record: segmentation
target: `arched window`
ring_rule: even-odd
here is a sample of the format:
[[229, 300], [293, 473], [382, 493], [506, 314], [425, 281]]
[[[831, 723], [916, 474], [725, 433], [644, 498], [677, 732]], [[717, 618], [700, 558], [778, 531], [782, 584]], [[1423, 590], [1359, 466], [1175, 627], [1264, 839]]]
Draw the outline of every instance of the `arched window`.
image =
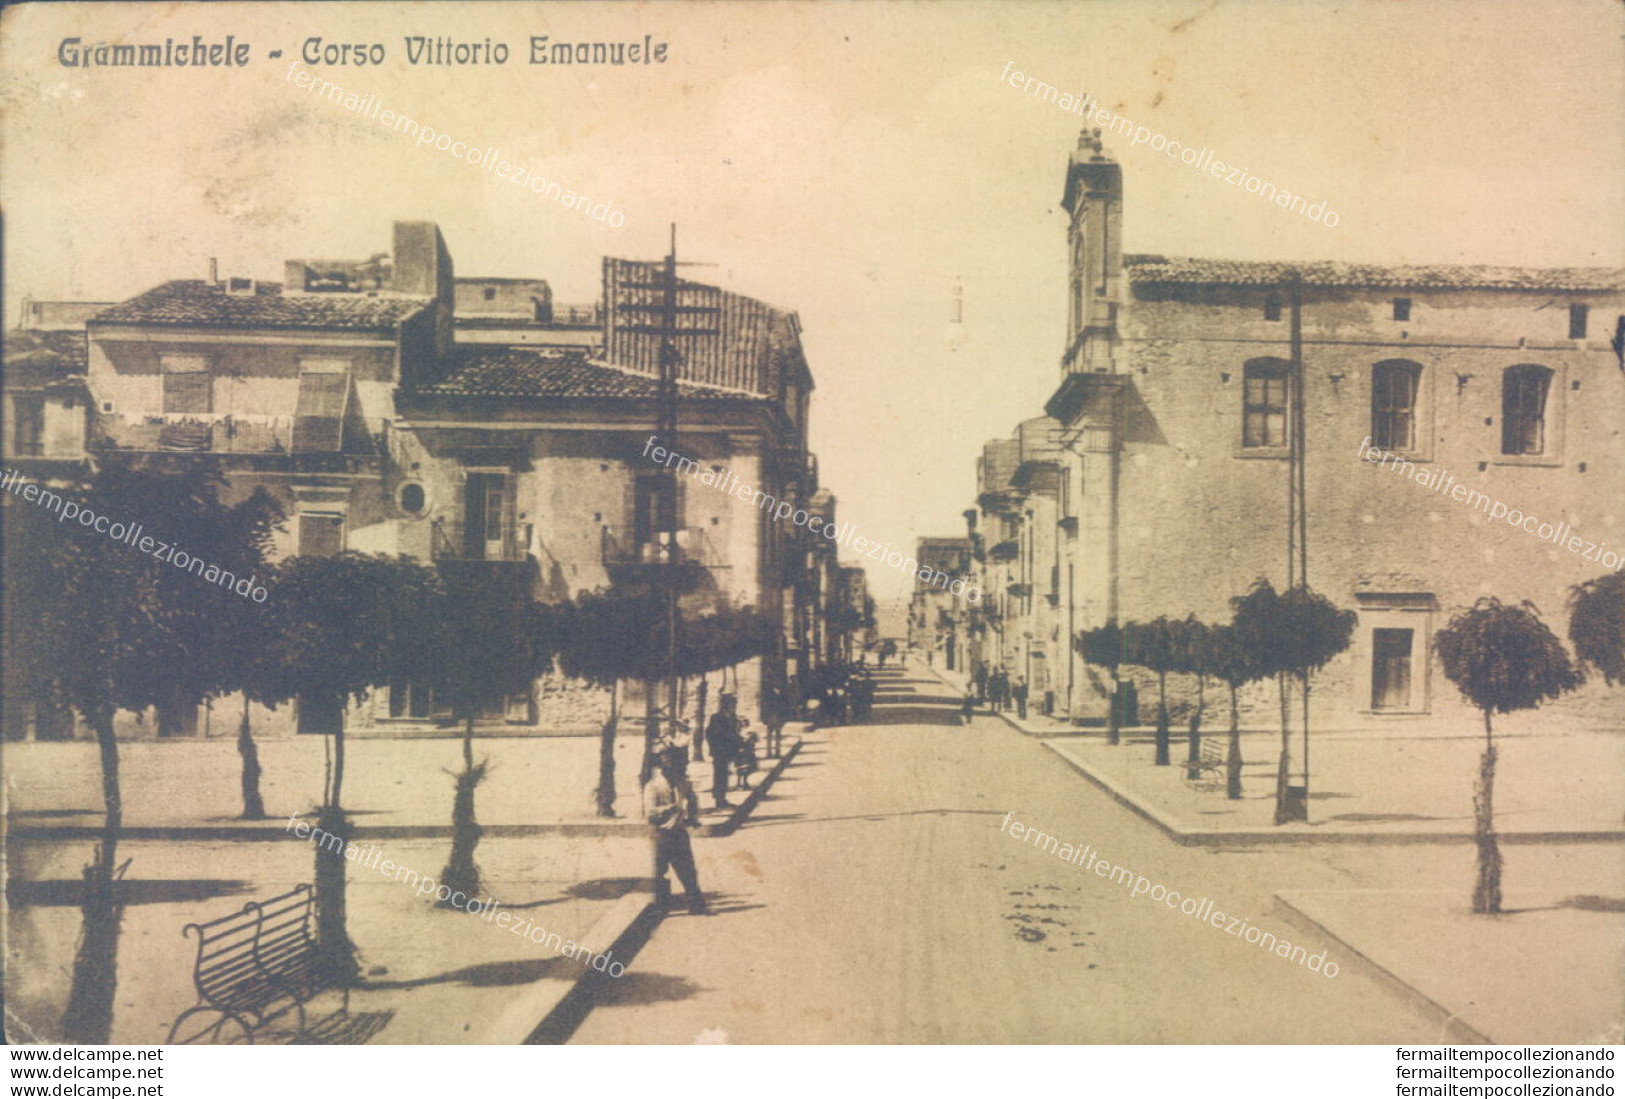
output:
[[1287, 422], [1289, 365], [1279, 360], [1261, 359], [1248, 362], [1244, 368], [1243, 448], [1283, 447], [1287, 445]]
[[1380, 449], [1404, 451], [1414, 450], [1417, 446], [1417, 401], [1421, 369], [1418, 364], [1402, 360], [1390, 360], [1374, 365], [1372, 379], [1372, 419], [1371, 434], [1374, 446]]
[[1502, 453], [1509, 455], [1540, 455], [1546, 453], [1547, 439], [1546, 416], [1552, 373], [1550, 369], [1534, 364], [1521, 364], [1504, 370], [1502, 392]]

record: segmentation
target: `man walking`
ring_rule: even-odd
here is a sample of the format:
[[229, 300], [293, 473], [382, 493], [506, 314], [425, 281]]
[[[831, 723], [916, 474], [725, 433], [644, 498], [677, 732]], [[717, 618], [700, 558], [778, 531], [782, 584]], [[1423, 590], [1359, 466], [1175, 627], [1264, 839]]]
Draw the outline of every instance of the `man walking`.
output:
[[787, 716], [783, 693], [777, 686], [770, 686], [763, 702], [763, 719], [766, 730], [766, 752], [769, 758], [778, 758], [782, 750], [782, 730]]
[[737, 695], [725, 692], [720, 695], [720, 710], [710, 718], [705, 736], [706, 745], [711, 753], [713, 768], [713, 796], [716, 808], [732, 808], [733, 804], [725, 800], [730, 777], [739, 742], [739, 724], [737, 716]]
[[1027, 715], [1027, 703], [1029, 690], [1028, 685], [1024, 676], [1018, 676], [1017, 680], [1012, 689], [1012, 695], [1018, 711], [1018, 718], [1024, 721]]
[[683, 887], [689, 910], [694, 915], [710, 914], [699, 885], [688, 828], [698, 820], [697, 798], [686, 776], [687, 754], [680, 746], [669, 746], [656, 753], [654, 772], [643, 788], [644, 813], [651, 829], [655, 902], [663, 909], [670, 903], [670, 887], [666, 877], [668, 866], [674, 871]]
[[988, 697], [988, 669], [985, 663], [977, 661], [972, 675], [976, 698], [978, 704], [986, 704]]

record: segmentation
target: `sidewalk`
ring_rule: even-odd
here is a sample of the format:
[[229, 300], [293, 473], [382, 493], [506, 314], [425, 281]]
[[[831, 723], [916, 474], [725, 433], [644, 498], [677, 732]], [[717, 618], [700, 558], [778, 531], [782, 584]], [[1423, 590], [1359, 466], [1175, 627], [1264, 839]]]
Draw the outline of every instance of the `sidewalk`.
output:
[[[1186, 781], [1183, 763], [1188, 751], [1184, 729], [1171, 730], [1171, 766], [1156, 767], [1153, 729], [1124, 728], [1120, 745], [1105, 744], [1103, 730], [1087, 734], [1033, 714], [1024, 722], [1007, 712], [995, 714], [1017, 730], [1036, 737], [1074, 769], [1183, 845], [1346, 842], [1391, 843], [1472, 843], [1472, 792], [1484, 740], [1475, 730], [1456, 735], [1435, 728], [1416, 732], [1311, 734], [1313, 778], [1309, 823], [1273, 825], [1275, 773], [1280, 738], [1274, 731], [1243, 731], [1243, 799], [1227, 800], [1222, 785], [1204, 790]], [[1510, 843], [1618, 842], [1625, 839], [1625, 737], [1605, 732], [1518, 734], [1497, 736], [1496, 823], [1501, 840]], [[1225, 744], [1229, 730], [1209, 724], [1203, 741]], [[937, 678], [957, 690], [955, 673], [930, 668]], [[1302, 749], [1300, 733], [1294, 735], [1294, 754]]]
[[1312, 924], [1401, 986], [1401, 990], [1437, 1014], [1444, 1029], [1441, 1040], [1513, 1043], [1618, 1043], [1625, 1038], [1621, 1015], [1625, 999], [1625, 944], [1620, 933], [1625, 902], [1615, 896], [1563, 895], [1562, 889], [1512, 890], [1506, 896], [1506, 912], [1495, 916], [1472, 915], [1465, 894], [1424, 891], [1329, 891], [1280, 893], [1276, 899], [1294, 921]]
[[[126, 839], [263, 840], [293, 838], [287, 828], [289, 814], [310, 815], [321, 796], [325, 737], [292, 737], [259, 742], [262, 797], [272, 820], [241, 821], [240, 762], [234, 742], [222, 740], [136, 741], [119, 744]], [[592, 792], [597, 784], [600, 745], [595, 738], [500, 738], [475, 740], [474, 759], [490, 761], [489, 773], [476, 794], [477, 815], [487, 837], [551, 835], [644, 836], [638, 777], [644, 740], [637, 735], [616, 738], [616, 818], [598, 818]], [[444, 838], [451, 835], [452, 775], [461, 770], [461, 744], [456, 739], [365, 739], [347, 742], [343, 800], [362, 839]], [[5, 792], [7, 835], [15, 839], [65, 839], [91, 837], [99, 831], [102, 812], [99, 763], [94, 742], [6, 743]], [[710, 835], [735, 829], [758, 800], [781, 760], [762, 758], [750, 792], [733, 791], [733, 810], [704, 809], [701, 834]], [[690, 777], [705, 807], [710, 804], [711, 764], [690, 763]], [[784, 729], [787, 759], [809, 726], [791, 722]]]
[[[524, 1040], [591, 971], [558, 949], [467, 912], [438, 908], [409, 884], [357, 866], [348, 870], [347, 925], [362, 962], [363, 985], [351, 993], [348, 1018], [332, 1018], [343, 1000], [336, 992], [320, 995], [309, 1007], [311, 1021], [331, 1044], [511, 1042]], [[119, 853], [133, 861], [122, 890], [127, 900], [119, 930], [112, 1042], [161, 1043], [179, 1014], [198, 1002], [192, 979], [196, 940], [182, 936], [185, 924], [220, 917], [310, 880], [315, 852], [302, 845], [238, 846], [127, 842]], [[551, 837], [522, 842], [484, 840], [477, 851], [485, 890], [508, 913], [566, 941], [579, 941], [631, 968], [632, 958], [623, 938], [650, 906], [648, 840]], [[12, 1039], [57, 1041], [76, 945], [82, 932], [78, 877], [86, 853], [80, 844], [31, 845], [11, 852], [14, 874], [25, 861], [28, 874], [9, 883], [7, 1008]], [[427, 876], [438, 876], [447, 854], [444, 842], [384, 842], [386, 856]], [[287, 1041], [293, 1016], [276, 1024], [263, 1042]]]

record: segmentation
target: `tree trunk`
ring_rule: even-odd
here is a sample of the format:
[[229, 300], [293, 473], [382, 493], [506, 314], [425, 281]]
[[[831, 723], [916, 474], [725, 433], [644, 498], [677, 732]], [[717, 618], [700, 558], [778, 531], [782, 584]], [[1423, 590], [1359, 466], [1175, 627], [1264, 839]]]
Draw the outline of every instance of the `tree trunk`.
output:
[[1474, 799], [1475, 821], [1475, 841], [1478, 853], [1477, 876], [1473, 897], [1473, 912], [1480, 914], [1495, 914], [1501, 911], [1501, 877], [1502, 861], [1494, 828], [1493, 813], [1493, 791], [1496, 761], [1496, 750], [1493, 743], [1490, 710], [1484, 711], [1486, 745], [1481, 761], [1479, 777]]
[[1239, 710], [1236, 685], [1231, 684], [1229, 688], [1230, 704], [1230, 717], [1229, 740], [1226, 769], [1227, 775], [1227, 798], [1235, 800], [1242, 798], [1242, 766], [1241, 743], [1239, 727]]
[[341, 806], [341, 792], [345, 758], [345, 698], [341, 697], [338, 708], [338, 726], [333, 739], [333, 764], [331, 788], [329, 802], [335, 808]]
[[[482, 832], [475, 815], [475, 790], [485, 774], [485, 766], [474, 766], [472, 754], [473, 731], [475, 720], [471, 710], [466, 719], [463, 743], [464, 770], [455, 777], [452, 844], [448, 861], [441, 875], [441, 883], [453, 893], [462, 893], [472, 902], [479, 892], [480, 880], [474, 854]], [[449, 898], [439, 903], [441, 907], [451, 907]]]
[[[347, 932], [345, 851], [352, 839], [352, 824], [342, 809], [341, 796], [344, 761], [344, 710], [341, 702], [338, 716], [339, 724], [333, 739], [334, 751], [333, 775], [328, 802], [318, 810], [318, 826], [326, 834], [315, 850], [315, 885], [317, 916], [317, 953], [315, 965], [320, 978], [332, 988], [353, 987], [359, 970], [354, 947]], [[329, 836], [339, 839], [336, 849], [327, 842]]]
[[262, 769], [258, 759], [257, 748], [251, 733], [249, 699], [245, 693], [237, 747], [242, 760], [241, 789], [243, 801], [242, 820], [258, 820], [267, 818], [259, 786]]
[[90, 716], [99, 747], [104, 803], [103, 836], [90, 865], [83, 868], [82, 933], [73, 966], [69, 994], [62, 1024], [64, 1042], [79, 1044], [105, 1044], [111, 1041], [117, 973], [117, 949], [123, 907], [115, 897], [117, 847], [122, 820], [118, 748], [113, 728], [113, 710], [109, 707]]
[[643, 748], [643, 756], [640, 766], [640, 785], [647, 784], [653, 774], [653, 752], [660, 733], [658, 698], [660, 691], [660, 681], [655, 679], [644, 680], [646, 703], [645, 734]]
[[1200, 739], [1205, 701], [1205, 675], [1198, 675], [1199, 691], [1196, 707], [1191, 717], [1188, 733], [1187, 777], [1194, 779], [1200, 776]]
[[1118, 668], [1114, 666], [1111, 669], [1112, 687], [1108, 709], [1107, 744], [1118, 745], [1121, 741], [1121, 718], [1122, 686]]
[[619, 681], [615, 680], [610, 687], [610, 714], [600, 734], [599, 782], [595, 793], [598, 816], [608, 818], [616, 817], [614, 806], [617, 795], [615, 776], [615, 743], [618, 721], [618, 695]]
[[706, 706], [709, 689], [708, 678], [702, 674], [696, 689], [697, 718], [694, 732], [692, 757], [695, 762], [704, 762], [704, 757], [703, 747], [706, 716]]
[[1289, 697], [1285, 672], [1277, 675], [1281, 722], [1281, 750], [1277, 773], [1274, 823], [1280, 826], [1293, 818], [1288, 803], [1288, 793], [1290, 762], [1289, 723]]
[[1166, 766], [1171, 763], [1170, 742], [1170, 727], [1166, 696], [1166, 671], [1158, 670], [1159, 697], [1156, 736], [1156, 750], [1155, 765]]

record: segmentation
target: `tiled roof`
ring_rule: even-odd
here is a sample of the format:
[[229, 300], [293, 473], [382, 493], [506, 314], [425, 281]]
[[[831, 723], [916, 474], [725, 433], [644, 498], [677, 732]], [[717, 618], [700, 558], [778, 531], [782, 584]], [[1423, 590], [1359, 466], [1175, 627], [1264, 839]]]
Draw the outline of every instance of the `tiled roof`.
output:
[[19, 330], [11, 333], [5, 338], [4, 357], [7, 370], [19, 370], [26, 368], [37, 375], [63, 376], [86, 373], [88, 357], [87, 336], [82, 330]]
[[270, 328], [369, 331], [393, 331], [397, 324], [424, 309], [430, 301], [426, 298], [374, 297], [352, 294], [283, 294], [280, 283], [258, 283], [253, 294], [228, 294], [223, 287], [200, 280], [175, 280], [98, 313], [89, 323], [159, 325], [213, 328]]
[[[443, 380], [409, 390], [410, 394], [483, 397], [653, 399], [660, 393], [657, 378], [590, 360], [588, 349], [575, 347], [537, 348], [464, 347], [456, 349], [456, 364]], [[762, 400], [758, 395], [719, 387], [679, 381], [679, 397], [744, 400]]]
[[1625, 268], [1590, 267], [1536, 268], [1479, 265], [1392, 266], [1323, 262], [1298, 264], [1146, 255], [1124, 255], [1123, 260], [1127, 276], [1133, 284], [1217, 284], [1261, 286], [1282, 284], [1296, 270], [1306, 286], [1392, 288], [1399, 289], [1506, 289], [1540, 291], [1625, 291]]

